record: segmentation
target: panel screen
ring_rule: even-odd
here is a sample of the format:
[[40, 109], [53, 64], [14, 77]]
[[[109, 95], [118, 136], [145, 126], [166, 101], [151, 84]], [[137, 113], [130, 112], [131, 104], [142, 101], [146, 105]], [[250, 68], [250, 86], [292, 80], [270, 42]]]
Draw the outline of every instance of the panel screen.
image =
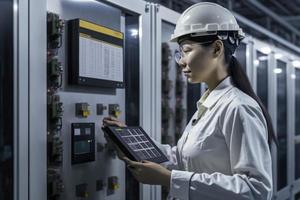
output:
[[90, 153], [91, 145], [90, 146], [90, 141], [78, 141], [74, 143], [74, 153], [77, 154], [81, 154]]
[[72, 139], [71, 143], [72, 163], [73, 164], [77, 164], [87, 162], [95, 161], [95, 125], [96, 124], [87, 122], [85, 123], [72, 123], [71, 126], [71, 139]]
[[124, 38], [123, 33], [82, 19], [75, 19], [68, 22], [69, 34], [69, 83], [74, 84], [91, 86], [110, 87], [123, 87], [124, 77], [124, 53], [123, 49]]

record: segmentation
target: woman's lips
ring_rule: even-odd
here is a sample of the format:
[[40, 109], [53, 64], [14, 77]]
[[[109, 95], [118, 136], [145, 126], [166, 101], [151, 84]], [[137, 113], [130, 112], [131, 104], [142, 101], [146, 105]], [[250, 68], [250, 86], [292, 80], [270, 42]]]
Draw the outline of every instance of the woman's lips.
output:
[[183, 71], [183, 72], [185, 76], [190, 75], [191, 71]]

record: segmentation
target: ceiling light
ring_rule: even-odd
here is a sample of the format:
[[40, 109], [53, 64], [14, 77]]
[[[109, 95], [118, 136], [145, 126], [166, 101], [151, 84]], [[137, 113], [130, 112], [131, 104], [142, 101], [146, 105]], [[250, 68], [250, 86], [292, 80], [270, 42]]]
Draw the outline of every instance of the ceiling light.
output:
[[292, 63], [293, 66], [296, 67], [300, 67], [300, 61], [298, 60], [294, 60]]
[[132, 29], [130, 30], [131, 34], [132, 37], [136, 37], [138, 34], [138, 30], [136, 29]]
[[282, 69], [280, 68], [276, 68], [273, 70], [275, 74], [279, 74], [282, 73]]
[[291, 74], [291, 78], [294, 79], [296, 79], [296, 75], [295, 74]]
[[265, 54], [267, 54], [271, 53], [271, 48], [267, 46], [266, 46], [262, 48], [261, 47], [261, 52]]

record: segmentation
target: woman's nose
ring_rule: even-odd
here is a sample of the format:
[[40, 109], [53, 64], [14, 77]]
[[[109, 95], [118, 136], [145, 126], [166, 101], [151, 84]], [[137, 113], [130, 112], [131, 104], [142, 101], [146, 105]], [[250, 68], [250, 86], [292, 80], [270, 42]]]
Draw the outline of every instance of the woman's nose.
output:
[[178, 64], [183, 70], [186, 66], [186, 64], [183, 59], [184, 58], [180, 58], [179, 62], [178, 60]]

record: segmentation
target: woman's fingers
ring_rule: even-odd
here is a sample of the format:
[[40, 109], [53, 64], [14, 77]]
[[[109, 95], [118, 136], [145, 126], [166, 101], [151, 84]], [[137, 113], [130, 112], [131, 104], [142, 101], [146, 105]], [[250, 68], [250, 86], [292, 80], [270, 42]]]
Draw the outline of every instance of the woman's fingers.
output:
[[115, 121], [107, 119], [103, 119], [103, 124], [104, 126], [109, 125], [117, 125], [118, 123], [118, 121]]
[[109, 117], [106, 117], [102, 120], [110, 122], [114, 123], [112, 122], [118, 123], [118, 124], [123, 126], [124, 128], [126, 125], [126, 124], [118, 119], [119, 118], [116, 118], [112, 116], [107, 116]]
[[130, 165], [132, 161], [127, 157], [125, 157], [124, 160], [126, 164], [130, 166]]
[[107, 118], [113, 121], [120, 121], [118, 119], [112, 116], [111, 116], [107, 117]]
[[120, 122], [118, 119], [112, 116], [107, 116], [109, 117], [106, 117], [102, 120], [105, 121], [116, 122]]
[[103, 126], [108, 126], [109, 125], [122, 127], [126, 127], [126, 125], [124, 123], [114, 119], [112, 121], [111, 118], [104, 118], [103, 121]]
[[131, 166], [130, 167], [138, 169], [139, 167], [141, 169], [143, 167], [143, 163], [138, 162], [130, 160], [129, 158], [125, 157], [124, 160], [126, 162], [127, 166]]
[[139, 173], [140, 175], [141, 169], [141, 168], [134, 165], [128, 164], [127, 163], [127, 167], [135, 177], [138, 177]]
[[137, 166], [136, 162], [137, 164], [137, 162], [131, 160], [127, 157], [124, 157], [124, 160], [128, 167], [129, 166], [133, 168], [136, 168]]
[[112, 116], [107, 116], [109, 117], [104, 117], [104, 119], [114, 121], [118, 121], [118, 119]]

